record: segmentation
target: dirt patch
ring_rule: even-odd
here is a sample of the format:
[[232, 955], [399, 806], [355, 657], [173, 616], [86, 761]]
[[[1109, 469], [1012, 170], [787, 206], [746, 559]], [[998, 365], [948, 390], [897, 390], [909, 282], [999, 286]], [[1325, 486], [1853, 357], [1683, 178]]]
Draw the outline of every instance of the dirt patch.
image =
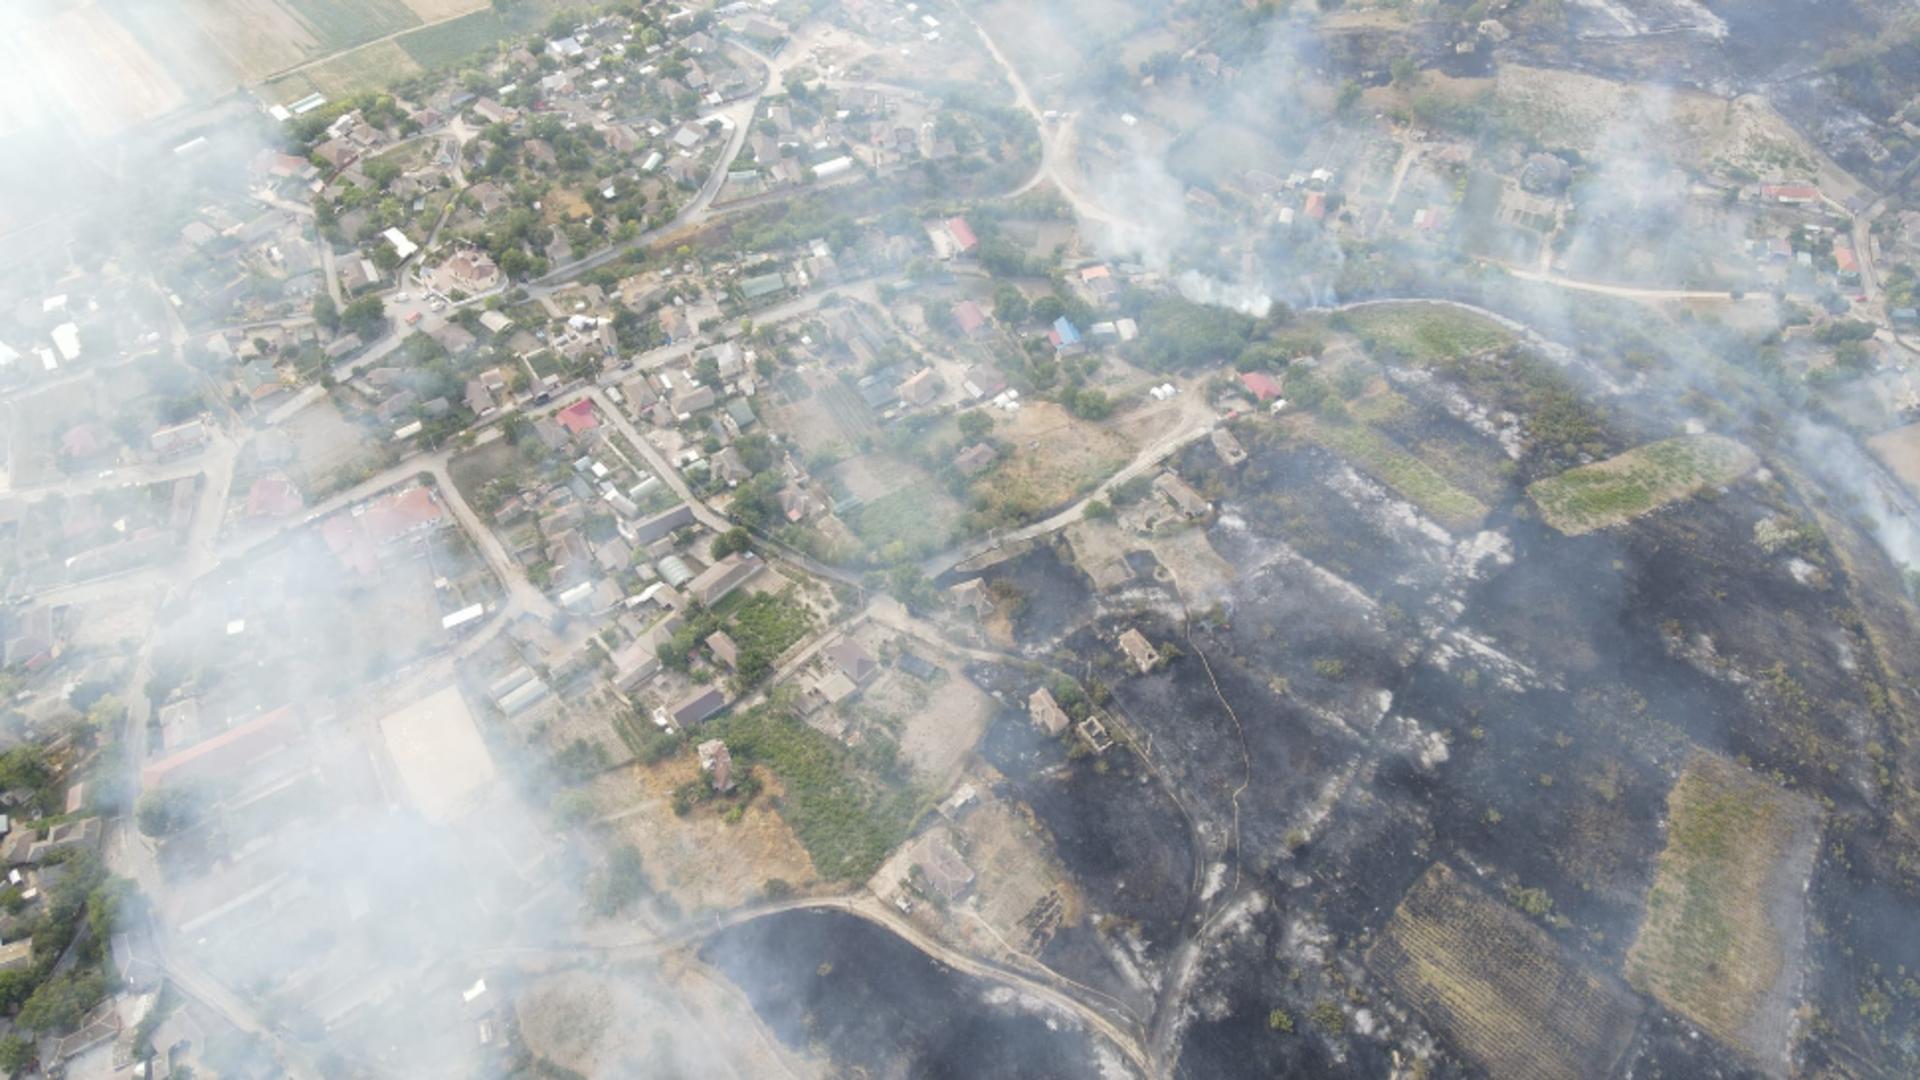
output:
[[1804, 944], [1803, 887], [1810, 868], [1819, 810], [1809, 802], [1722, 758], [1701, 753], [1668, 794], [1669, 834], [1648, 899], [1646, 919], [1627, 957], [1627, 978], [1636, 986], [1729, 1044], [1744, 1048], [1765, 1064], [1783, 1060], [1791, 1041], [1799, 953]]
[[1007, 517], [1023, 519], [1036, 516], [1070, 502], [1122, 467], [1136, 449], [1134, 443], [1112, 428], [1076, 419], [1055, 403], [1035, 401], [995, 426], [994, 435], [1013, 447], [1007, 462], [973, 487], [974, 495], [990, 500]]
[[717, 809], [697, 805], [686, 817], [676, 817], [671, 806], [674, 789], [701, 776], [697, 761], [690, 752], [653, 766], [635, 765], [601, 775], [588, 788], [616, 839], [635, 845], [656, 888], [672, 897], [685, 912], [734, 907], [761, 896], [768, 880], [781, 879], [798, 888], [812, 883], [816, 878], [811, 861], [791, 830], [770, 805], [782, 793], [777, 780], [767, 769], [754, 770], [766, 787], [735, 823], [728, 823]]
[[891, 672], [867, 691], [861, 705], [899, 719], [899, 749], [922, 779], [944, 785], [951, 773], [970, 752], [990, 720], [993, 708], [991, 701], [967, 680], [943, 668], [932, 684], [898, 671]]
[[1376, 973], [1493, 1075], [1568, 1079], [1611, 1074], [1631, 1036], [1639, 1010], [1632, 996], [1611, 981], [1585, 971], [1566, 959], [1548, 936], [1518, 912], [1461, 880], [1445, 864], [1436, 864], [1407, 893], [1366, 961]]
[[295, 446], [295, 464], [291, 471], [298, 486], [315, 498], [356, 482], [360, 471], [369, 471], [378, 454], [369, 450], [369, 442], [364, 431], [347, 421], [331, 401], [320, 401], [300, 411], [282, 425], [282, 429]]
[[1886, 432], [1869, 440], [1870, 447], [1889, 469], [1916, 495], [1920, 497], [1920, 422]]

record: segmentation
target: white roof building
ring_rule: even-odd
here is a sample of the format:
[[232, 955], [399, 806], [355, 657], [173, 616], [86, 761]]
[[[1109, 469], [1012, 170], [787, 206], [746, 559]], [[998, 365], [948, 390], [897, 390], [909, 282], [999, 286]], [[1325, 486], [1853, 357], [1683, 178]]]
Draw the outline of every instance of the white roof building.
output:
[[418, 251], [418, 247], [397, 227], [387, 228], [383, 233], [383, 237], [393, 248], [402, 262]]

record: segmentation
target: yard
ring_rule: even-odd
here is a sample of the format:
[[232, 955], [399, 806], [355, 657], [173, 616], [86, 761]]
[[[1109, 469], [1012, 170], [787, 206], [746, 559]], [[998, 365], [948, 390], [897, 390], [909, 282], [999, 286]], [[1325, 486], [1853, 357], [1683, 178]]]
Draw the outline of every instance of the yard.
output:
[[954, 501], [927, 483], [904, 486], [850, 513], [848, 524], [872, 553], [887, 561], [927, 554], [941, 549], [951, 540], [953, 528], [961, 515]]
[[725, 740], [736, 762], [769, 768], [786, 792], [777, 800], [781, 815], [793, 829], [822, 879], [859, 882], [871, 876], [894, 848], [905, 839], [915, 814], [919, 795], [900, 776], [877, 776], [863, 768], [839, 741], [807, 725], [792, 707], [778, 697], [766, 704], [710, 722], [703, 733]]
[[1053, 402], [1031, 402], [1010, 419], [998, 421], [992, 435], [1013, 447], [1006, 461], [973, 485], [972, 495], [987, 505], [969, 525], [976, 531], [1035, 520], [1074, 501], [1120, 469], [1134, 454], [1136, 446], [1113, 427], [1077, 419]]

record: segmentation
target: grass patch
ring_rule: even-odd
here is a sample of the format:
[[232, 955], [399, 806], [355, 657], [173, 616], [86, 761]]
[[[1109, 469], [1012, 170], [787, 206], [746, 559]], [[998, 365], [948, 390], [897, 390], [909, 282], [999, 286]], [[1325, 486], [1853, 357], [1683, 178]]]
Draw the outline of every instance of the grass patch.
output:
[[1624, 522], [1649, 511], [1689, 497], [1706, 488], [1734, 481], [1757, 465], [1757, 457], [1741, 443], [1718, 435], [1678, 437], [1640, 446], [1601, 462], [1572, 469], [1534, 483], [1527, 489], [1547, 523], [1567, 535], [1578, 535]]
[[1797, 883], [1772, 881], [1789, 847], [1814, 811], [1810, 806], [1771, 783], [1723, 758], [1702, 754], [1691, 764], [1668, 795], [1669, 829], [1667, 846], [1660, 854], [1641, 929], [1628, 953], [1625, 970], [1629, 982], [1724, 1041], [1746, 1046], [1749, 1028], [1781, 973], [1786, 950], [1773, 924], [1769, 907], [1778, 887], [1798, 889]]
[[1366, 960], [1369, 966], [1406, 1002], [1439, 1027], [1490, 1075], [1565, 1080], [1611, 1074], [1633, 1032], [1639, 1011], [1636, 999], [1613, 981], [1589, 972], [1567, 959], [1546, 933], [1519, 912], [1460, 879], [1444, 864], [1437, 864], [1409, 889]]
[[1454, 359], [1484, 351], [1504, 348], [1514, 343], [1513, 335], [1499, 325], [1479, 316], [1452, 308], [1430, 305], [1398, 305], [1363, 308], [1345, 315], [1353, 331], [1372, 353], [1383, 346], [1413, 360], [1434, 359]]
[[912, 557], [937, 550], [946, 544], [951, 534], [955, 517], [944, 499], [923, 485], [903, 487], [865, 505], [855, 512], [849, 525], [858, 537], [873, 551], [890, 561], [898, 557]]
[[840, 742], [808, 726], [787, 702], [777, 699], [753, 709], [710, 722], [704, 732], [725, 740], [734, 757], [769, 768], [779, 779], [785, 794], [776, 799], [777, 810], [797, 835], [823, 880], [862, 881], [874, 874], [890, 852], [905, 839], [917, 810], [917, 795], [901, 776], [877, 776], [864, 770]]
[[1346, 458], [1449, 529], [1456, 532], [1476, 528], [1489, 512], [1486, 504], [1458, 488], [1434, 468], [1379, 433], [1363, 425], [1315, 420], [1307, 425], [1307, 433], [1312, 440]]

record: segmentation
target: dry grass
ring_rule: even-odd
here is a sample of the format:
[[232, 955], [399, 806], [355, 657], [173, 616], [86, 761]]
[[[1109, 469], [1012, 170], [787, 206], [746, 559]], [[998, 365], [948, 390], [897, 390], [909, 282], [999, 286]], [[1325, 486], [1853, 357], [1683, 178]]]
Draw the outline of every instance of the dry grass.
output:
[[1911, 424], [1873, 437], [1869, 442], [1874, 452], [1883, 462], [1916, 496], [1920, 496], [1920, 424]]
[[690, 753], [653, 766], [632, 766], [598, 776], [589, 787], [599, 810], [608, 816], [614, 842], [632, 843], [640, 852], [651, 882], [688, 912], [734, 907], [758, 898], [768, 880], [777, 878], [803, 888], [817, 879], [810, 859], [784, 820], [771, 808], [771, 800], [780, 794], [780, 783], [765, 769], [756, 770], [766, 786], [737, 823], [729, 824], [713, 806], [696, 807], [685, 819], [674, 815], [671, 805], [673, 789], [700, 776], [698, 763]]
[[1633, 997], [1611, 980], [1585, 970], [1566, 958], [1546, 933], [1510, 907], [1461, 880], [1444, 864], [1437, 864], [1408, 891], [1368, 957], [1368, 964], [1405, 1001], [1450, 1035], [1461, 1050], [1495, 1076], [1554, 1080], [1609, 1075], [1632, 1035], [1639, 1009]]
[[974, 495], [983, 496], [1010, 518], [1025, 520], [1063, 506], [1114, 473], [1131, 458], [1136, 448], [1132, 441], [1110, 427], [1076, 419], [1052, 401], [1026, 403], [1018, 414], [997, 424], [993, 433], [1012, 447], [1009, 460], [974, 485]]
[[1756, 467], [1759, 459], [1741, 443], [1722, 436], [1704, 435], [1673, 438], [1641, 446], [1595, 464], [1579, 467], [1529, 485], [1528, 491], [1546, 523], [1568, 535], [1579, 535], [1622, 523], [1710, 488], [1730, 483]]
[[1755, 1026], [1784, 971], [1789, 947], [1772, 915], [1780, 889], [1798, 889], [1796, 882], [1778, 880], [1778, 873], [1796, 842], [1807, 835], [1816, 811], [1809, 803], [1723, 758], [1702, 754], [1693, 761], [1668, 795], [1668, 846], [1661, 852], [1642, 927], [1627, 956], [1626, 975], [1631, 983], [1725, 1042], [1753, 1047]]
[[381, 41], [340, 54], [304, 70], [302, 74], [319, 91], [336, 98], [383, 87], [397, 80], [419, 74], [423, 69], [394, 41]]

